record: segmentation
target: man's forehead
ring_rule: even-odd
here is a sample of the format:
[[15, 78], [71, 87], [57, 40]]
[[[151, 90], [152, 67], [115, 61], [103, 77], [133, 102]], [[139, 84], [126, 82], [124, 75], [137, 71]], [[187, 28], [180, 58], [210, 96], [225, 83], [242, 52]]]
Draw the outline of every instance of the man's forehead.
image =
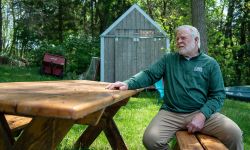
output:
[[189, 36], [190, 34], [190, 32], [186, 30], [180, 30], [178, 31], [177, 32], [177, 36]]

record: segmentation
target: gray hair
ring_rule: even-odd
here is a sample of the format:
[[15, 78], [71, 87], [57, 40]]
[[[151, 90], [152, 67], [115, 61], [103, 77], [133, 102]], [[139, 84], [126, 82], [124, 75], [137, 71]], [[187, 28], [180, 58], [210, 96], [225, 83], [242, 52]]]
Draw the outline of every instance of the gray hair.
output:
[[191, 31], [191, 34], [193, 38], [198, 37], [198, 48], [200, 48], [200, 34], [198, 30], [196, 30], [198, 29], [190, 25], [183, 25], [176, 28], [176, 34], [179, 30], [186, 29], [187, 29]]

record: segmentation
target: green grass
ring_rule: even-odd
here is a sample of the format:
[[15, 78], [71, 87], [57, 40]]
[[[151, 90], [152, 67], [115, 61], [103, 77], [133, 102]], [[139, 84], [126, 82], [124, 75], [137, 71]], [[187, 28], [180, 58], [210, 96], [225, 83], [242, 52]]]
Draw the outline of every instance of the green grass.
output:
[[[157, 93], [153, 92], [143, 92], [136, 98], [131, 98], [127, 105], [120, 110], [114, 119], [127, 146], [131, 150], [144, 150], [142, 142], [142, 137], [145, 129], [151, 120], [159, 110], [160, 106], [157, 102], [158, 97]], [[244, 149], [250, 149], [250, 129], [249, 125], [250, 115], [250, 103], [226, 99], [222, 112], [224, 114], [236, 122], [240, 127], [244, 133]], [[72, 145], [74, 144], [75, 140], [79, 137], [81, 133], [85, 129], [81, 126], [75, 125], [70, 131], [66, 137], [62, 142], [58, 148], [59, 149], [73, 149]], [[106, 139], [104, 134], [102, 133], [92, 145], [91, 144], [90, 150], [111, 149]]]
[[40, 71], [38, 67], [16, 67], [5, 65], [1, 65], [0, 63], [0, 82], [11, 82], [28, 81], [37, 81], [54, 80], [58, 80], [58, 78], [51, 76], [44, 75], [40, 75], [39, 71]]
[[246, 150], [250, 150], [250, 104], [249, 102], [245, 102], [233, 100], [226, 99], [224, 105], [223, 110], [222, 108], [222, 113], [227, 116], [231, 119], [237, 123], [243, 132], [243, 136], [244, 148]]
[[[158, 96], [156, 92], [143, 92], [137, 97], [131, 98], [127, 105], [121, 108], [114, 118], [116, 123], [125, 142], [129, 150], [141, 150], [145, 149], [142, 143], [142, 137], [145, 129], [151, 120], [159, 110], [160, 106], [157, 102]], [[236, 122], [244, 132], [244, 145], [245, 149], [250, 149], [250, 127], [249, 123], [250, 117], [250, 103], [226, 99], [222, 112], [224, 114]], [[41, 76], [39, 73], [39, 68], [20, 68], [16, 67], [4, 66], [0, 65], [0, 82], [25, 81], [30, 81], [53, 80], [57, 80], [59, 79], [49, 76]], [[79, 125], [74, 125], [73, 127], [63, 140], [57, 149], [60, 150], [69, 150], [73, 149], [73, 144], [84, 130], [87, 126]], [[111, 149], [105, 136], [102, 132], [101, 134], [94, 143], [90, 146], [90, 150], [111, 150]]]

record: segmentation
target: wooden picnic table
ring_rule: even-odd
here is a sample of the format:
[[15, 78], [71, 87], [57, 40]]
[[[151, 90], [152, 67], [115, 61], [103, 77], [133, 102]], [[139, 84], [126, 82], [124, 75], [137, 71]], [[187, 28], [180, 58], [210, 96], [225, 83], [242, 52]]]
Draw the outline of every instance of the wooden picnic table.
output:
[[[108, 83], [83, 80], [64, 80], [60, 81], [51, 81], [29, 82], [18, 82], [0, 83], [0, 149], [22, 149], [55, 149], [75, 123], [90, 125], [77, 141], [75, 146], [89, 147], [102, 130], [104, 131], [113, 149], [126, 149], [126, 146], [113, 119], [113, 117], [120, 108], [121, 106], [125, 105], [129, 98], [137, 93], [141, 90], [129, 90], [125, 91], [113, 90], [109, 90], [105, 89]], [[26, 126], [20, 137], [15, 141], [11, 135], [11, 132], [4, 116], [6, 114], [18, 115], [32, 117], [31, 123]]]

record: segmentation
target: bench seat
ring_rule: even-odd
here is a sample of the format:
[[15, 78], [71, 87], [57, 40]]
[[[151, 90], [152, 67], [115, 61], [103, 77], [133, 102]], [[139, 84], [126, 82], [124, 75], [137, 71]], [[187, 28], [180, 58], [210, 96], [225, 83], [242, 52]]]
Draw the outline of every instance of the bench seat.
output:
[[32, 118], [20, 116], [12, 115], [5, 115], [5, 117], [10, 128], [12, 133], [18, 132], [19, 131], [23, 129], [32, 119]]
[[174, 148], [177, 150], [228, 150], [228, 148], [222, 143], [217, 138], [199, 133], [193, 134], [191, 134], [186, 131], [178, 131], [176, 132], [177, 146]]

